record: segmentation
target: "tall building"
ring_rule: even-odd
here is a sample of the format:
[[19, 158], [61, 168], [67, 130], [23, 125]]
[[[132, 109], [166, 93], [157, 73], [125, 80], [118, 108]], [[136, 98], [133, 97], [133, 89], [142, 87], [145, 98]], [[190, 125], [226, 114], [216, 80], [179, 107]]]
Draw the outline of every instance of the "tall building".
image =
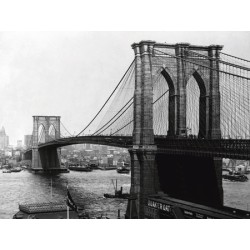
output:
[[24, 146], [26, 147], [30, 146], [30, 145], [32, 141], [32, 135], [24, 135]]
[[3, 126], [0, 131], [0, 149], [4, 149], [8, 147], [9, 143], [9, 136], [7, 136], [5, 130]]

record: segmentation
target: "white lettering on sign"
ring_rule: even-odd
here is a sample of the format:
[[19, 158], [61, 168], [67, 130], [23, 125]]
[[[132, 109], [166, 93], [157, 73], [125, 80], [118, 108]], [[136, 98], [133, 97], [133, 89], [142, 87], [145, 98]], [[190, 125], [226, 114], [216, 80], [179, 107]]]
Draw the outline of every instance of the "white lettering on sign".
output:
[[188, 215], [193, 216], [193, 212], [187, 210], [183, 210], [184, 214]]
[[154, 201], [150, 200], [148, 200], [148, 206], [151, 207], [156, 208], [163, 211], [170, 212], [170, 210], [171, 206], [169, 205]]

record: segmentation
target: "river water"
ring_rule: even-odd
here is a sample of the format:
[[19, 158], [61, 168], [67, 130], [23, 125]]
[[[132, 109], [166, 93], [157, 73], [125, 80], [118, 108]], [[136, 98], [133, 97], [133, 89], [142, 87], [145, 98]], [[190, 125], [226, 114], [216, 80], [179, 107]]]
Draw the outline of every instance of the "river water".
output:
[[[114, 170], [105, 171], [99, 170], [94, 170], [91, 172], [78, 172], [72, 171], [68, 173], [51, 176], [39, 174], [34, 174], [26, 170], [21, 172], [8, 174], [0, 172], [0, 218], [10, 219], [18, 210], [18, 203], [25, 203], [59, 201], [63, 202], [66, 198], [66, 187], [68, 182], [70, 193], [77, 204], [83, 204], [85, 208], [90, 214], [91, 217], [103, 215], [106, 215], [110, 218], [117, 218], [118, 209], [121, 209], [121, 217], [123, 218], [126, 211], [127, 200], [119, 199], [107, 199], [103, 197], [103, 193], [114, 193], [114, 188], [111, 181], [117, 179], [118, 188], [123, 187], [124, 192], [129, 192], [130, 188], [130, 175], [119, 174]], [[246, 210], [250, 210], [250, 180], [247, 182], [237, 182], [223, 181], [224, 197], [224, 205], [232, 207]]]
[[129, 192], [130, 188], [130, 175], [119, 174], [114, 170], [103, 171], [101, 170], [94, 170], [91, 172], [80, 172], [72, 171], [69, 173], [61, 174], [52, 176], [39, 174], [34, 174], [26, 170], [18, 173], [0, 173], [0, 218], [11, 218], [18, 210], [18, 203], [49, 202], [64, 202], [66, 198], [67, 184], [68, 184], [71, 195], [76, 204], [82, 204], [91, 217], [98, 216], [102, 214], [111, 218], [117, 218], [119, 208], [121, 211], [121, 217], [124, 217], [126, 210], [127, 200], [123, 199], [107, 199], [103, 197], [104, 192], [114, 194], [114, 187], [111, 180], [117, 180], [118, 190], [122, 185], [123, 189], [123, 192]]

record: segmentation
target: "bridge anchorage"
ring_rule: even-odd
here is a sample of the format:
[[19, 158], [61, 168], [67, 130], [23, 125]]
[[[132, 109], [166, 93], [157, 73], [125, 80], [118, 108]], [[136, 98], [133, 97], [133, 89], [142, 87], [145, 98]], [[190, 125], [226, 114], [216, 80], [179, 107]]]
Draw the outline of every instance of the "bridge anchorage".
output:
[[[86, 143], [128, 148], [131, 158], [131, 197], [126, 214], [126, 218], [144, 218], [148, 210], [147, 205], [148, 197], [157, 194], [164, 194], [176, 199], [219, 209], [223, 209], [222, 164], [222, 158], [250, 160], [250, 61], [223, 53], [220, 45], [201, 46], [184, 43], [173, 44], [159, 43], [152, 41], [142, 41], [132, 45], [136, 57], [110, 96], [91, 122], [77, 135], [64, 138], [60, 135], [60, 117], [33, 116], [33, 131], [32, 148], [26, 151], [26, 157], [32, 158], [32, 170], [37, 171], [51, 171], [55, 169], [64, 172], [60, 165], [60, 152], [58, 148], [68, 145]], [[88, 135], [83, 134], [87, 129], [95, 132]]]

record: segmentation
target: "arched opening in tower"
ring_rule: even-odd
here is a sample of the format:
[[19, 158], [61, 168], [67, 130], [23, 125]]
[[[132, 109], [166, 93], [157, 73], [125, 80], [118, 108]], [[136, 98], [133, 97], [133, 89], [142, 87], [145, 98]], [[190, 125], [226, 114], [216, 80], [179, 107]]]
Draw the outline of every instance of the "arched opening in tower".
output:
[[157, 135], [167, 135], [169, 128], [169, 89], [168, 84], [162, 75], [159, 75], [159, 76], [154, 85], [153, 86], [153, 122], [154, 134]]
[[38, 133], [38, 143], [45, 143], [46, 139], [45, 138], [45, 128], [42, 124], [39, 126]]
[[206, 99], [206, 94], [205, 85], [200, 75], [199, 75], [196, 70], [188, 81], [186, 87], [186, 126], [187, 136], [190, 138], [205, 138], [206, 134]]
[[54, 124], [50, 125], [49, 130], [49, 140], [52, 140], [56, 138], [56, 131], [54, 125], [52, 125]]
[[174, 86], [173, 81], [171, 77], [167, 71], [164, 68], [155, 78], [153, 82], [153, 126], [155, 135], [166, 135], [173, 136], [175, 133], [175, 103], [173, 98], [174, 96]]

